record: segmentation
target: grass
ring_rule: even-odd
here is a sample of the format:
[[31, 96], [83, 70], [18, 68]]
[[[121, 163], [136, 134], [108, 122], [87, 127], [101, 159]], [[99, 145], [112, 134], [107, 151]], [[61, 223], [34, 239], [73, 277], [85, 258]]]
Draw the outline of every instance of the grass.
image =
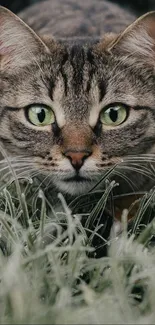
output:
[[142, 197], [133, 221], [128, 224], [127, 218], [128, 210], [123, 210], [121, 222], [122, 230], [118, 235], [115, 226], [111, 228], [112, 220], [107, 205], [111, 206], [113, 189], [117, 185], [113, 182], [105, 182], [105, 189], [102, 193], [95, 189], [89, 193], [69, 202], [60, 194], [57, 196], [54, 192], [40, 187], [37, 179], [32, 180], [27, 178], [20, 179], [19, 182], [15, 176], [15, 180], [7, 183], [1, 181], [0, 194], [0, 227], [1, 231], [0, 244], [0, 324], [132, 324], [155, 324], [155, 249], [153, 241], [155, 230], [154, 212], [155, 198], [155, 190], [153, 189]]

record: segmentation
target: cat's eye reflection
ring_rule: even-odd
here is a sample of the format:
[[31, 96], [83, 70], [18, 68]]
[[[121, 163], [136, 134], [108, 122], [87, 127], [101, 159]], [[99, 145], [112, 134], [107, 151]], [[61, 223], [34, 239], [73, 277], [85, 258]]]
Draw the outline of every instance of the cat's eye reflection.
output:
[[107, 108], [102, 110], [100, 115], [100, 119], [102, 123], [108, 126], [117, 126], [123, 123], [127, 119], [128, 115], [128, 107], [126, 105], [122, 104], [114, 104], [116, 105], [112, 105]]
[[40, 126], [45, 126], [51, 124], [55, 122], [55, 117], [53, 112], [51, 108], [47, 106], [39, 104], [35, 104], [33, 105], [32, 105], [27, 108], [26, 109], [26, 116], [29, 122], [33, 124], [33, 125]]

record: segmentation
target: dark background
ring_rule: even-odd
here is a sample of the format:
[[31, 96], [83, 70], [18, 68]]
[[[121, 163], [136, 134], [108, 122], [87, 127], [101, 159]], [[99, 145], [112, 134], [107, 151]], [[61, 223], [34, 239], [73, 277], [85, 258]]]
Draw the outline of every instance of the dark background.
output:
[[[155, 0], [109, 0], [109, 1], [117, 3], [120, 3], [122, 7], [126, 7], [129, 8], [137, 14], [139, 15], [151, 10], [155, 10]], [[42, 0], [0, 0], [0, 4], [8, 8], [16, 13], [17, 12], [25, 7], [30, 5], [31, 4]], [[79, 1], [77, 0], [76, 0], [74, 1]]]

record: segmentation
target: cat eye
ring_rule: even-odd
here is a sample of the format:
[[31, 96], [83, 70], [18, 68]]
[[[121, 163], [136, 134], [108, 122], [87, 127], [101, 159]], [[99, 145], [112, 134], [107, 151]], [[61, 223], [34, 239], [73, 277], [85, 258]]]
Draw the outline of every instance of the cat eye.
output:
[[32, 105], [28, 108], [27, 112], [27, 116], [29, 121], [33, 124], [37, 126], [45, 126], [51, 124], [55, 122], [55, 117], [53, 112], [51, 108], [47, 106], [41, 105]]
[[126, 119], [128, 115], [128, 109], [125, 105], [121, 104], [116, 104], [112, 106], [111, 106], [106, 109], [104, 109], [101, 111], [100, 118], [101, 122], [105, 125], [110, 126], [117, 126], [123, 123]]

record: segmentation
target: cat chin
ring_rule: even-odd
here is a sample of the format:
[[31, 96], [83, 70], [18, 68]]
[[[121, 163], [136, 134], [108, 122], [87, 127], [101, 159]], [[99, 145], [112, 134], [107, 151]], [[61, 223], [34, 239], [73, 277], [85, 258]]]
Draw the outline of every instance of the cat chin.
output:
[[66, 193], [72, 195], [72, 196], [79, 195], [86, 193], [95, 185], [95, 183], [90, 181], [80, 182], [80, 181], [78, 182], [74, 181], [72, 182], [58, 181], [55, 185], [59, 191], [66, 194]]

